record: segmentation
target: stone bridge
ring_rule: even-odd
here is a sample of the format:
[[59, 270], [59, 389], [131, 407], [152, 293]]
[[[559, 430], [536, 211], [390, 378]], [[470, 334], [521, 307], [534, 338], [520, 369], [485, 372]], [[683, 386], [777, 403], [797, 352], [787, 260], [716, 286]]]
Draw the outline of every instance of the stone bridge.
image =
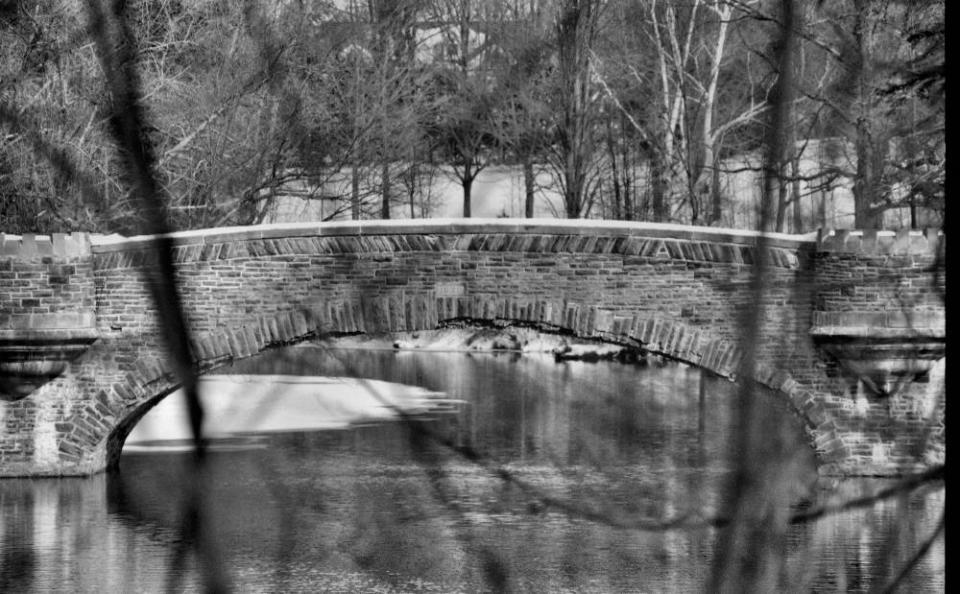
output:
[[[454, 320], [523, 324], [642, 348], [734, 380], [760, 382], [788, 402], [806, 428], [824, 474], [897, 474], [944, 462], [944, 390], [929, 378], [944, 366], [943, 234], [937, 231], [841, 231], [799, 236], [768, 234], [761, 249], [758, 233], [710, 228], [622, 222], [500, 219], [289, 224], [181, 232], [172, 235], [178, 282], [192, 334], [193, 357], [200, 372], [275, 347], [322, 335], [432, 329]], [[0, 476], [85, 475], [115, 465], [127, 433], [145, 412], [177, 386], [160, 341], [158, 319], [144, 273], [154, 260], [151, 237], [0, 235], [0, 466]], [[739, 341], [745, 313], [758, 307], [751, 294], [751, 273], [762, 248], [768, 253], [757, 366], [745, 367]]]

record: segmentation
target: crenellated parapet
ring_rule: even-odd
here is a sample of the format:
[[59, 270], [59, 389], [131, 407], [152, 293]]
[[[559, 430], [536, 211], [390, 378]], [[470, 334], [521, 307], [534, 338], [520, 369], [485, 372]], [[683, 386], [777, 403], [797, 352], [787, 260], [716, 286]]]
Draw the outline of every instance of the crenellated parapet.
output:
[[16, 260], [26, 262], [41, 261], [45, 258], [70, 261], [75, 260], [89, 259], [91, 255], [91, 241], [89, 233], [81, 232], [72, 233], [56, 233], [49, 235], [28, 234], [20, 235], [15, 235], [0, 233], [0, 258]]
[[871, 256], [902, 256], [915, 255], [920, 256], [935, 255], [945, 247], [945, 235], [940, 229], [930, 228], [922, 230], [901, 229], [897, 230], [822, 230], [817, 233], [815, 252]]

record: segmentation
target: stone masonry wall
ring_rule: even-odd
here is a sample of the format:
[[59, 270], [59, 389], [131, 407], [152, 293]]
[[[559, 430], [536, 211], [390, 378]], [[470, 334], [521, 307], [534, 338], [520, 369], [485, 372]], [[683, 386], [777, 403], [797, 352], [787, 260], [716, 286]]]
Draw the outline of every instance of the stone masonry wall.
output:
[[[737, 346], [745, 313], [758, 310], [750, 289], [752, 265], [759, 255], [755, 233], [665, 225], [572, 221], [406, 222], [271, 226], [177, 233], [174, 252], [183, 300], [193, 333], [194, 354], [202, 369], [316, 334], [427, 329], [452, 319], [521, 321], [642, 347], [736, 378], [743, 353]], [[126, 432], [145, 410], [175, 385], [158, 344], [158, 321], [141, 273], [151, 259], [149, 238], [131, 238], [120, 241], [99, 240], [92, 246], [99, 341], [70, 372], [19, 403], [7, 403], [7, 411], [31, 400], [54, 402], [58, 391], [72, 394], [71, 405], [48, 415], [61, 438], [42, 446], [49, 473], [97, 471], [118, 453]], [[884, 436], [864, 435], [845, 418], [842, 432], [833, 417], [852, 400], [843, 379], [827, 377], [828, 363], [808, 335], [819, 314], [813, 305], [830, 302], [833, 313], [843, 310], [835, 300], [860, 295], [855, 288], [828, 299], [818, 286], [818, 259], [831, 251], [818, 250], [815, 238], [778, 235], [768, 239], [767, 290], [759, 307], [764, 321], [757, 351], [760, 365], [753, 378], [784, 393], [807, 424], [825, 467], [858, 473], [887, 473], [905, 469], [923, 457]], [[886, 450], [879, 466], [870, 456], [848, 459], [863, 440], [879, 440]], [[859, 270], [861, 264], [829, 260], [839, 276], [847, 263]], [[15, 466], [12, 455], [6, 464], [0, 450], [0, 468]], [[884, 403], [868, 403], [867, 409], [883, 409]]]

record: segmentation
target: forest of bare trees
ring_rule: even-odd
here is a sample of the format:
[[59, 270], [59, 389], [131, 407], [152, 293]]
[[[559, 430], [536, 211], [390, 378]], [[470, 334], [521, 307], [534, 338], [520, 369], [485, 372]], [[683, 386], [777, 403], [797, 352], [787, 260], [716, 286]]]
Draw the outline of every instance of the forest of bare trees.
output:
[[[261, 222], [284, 186], [294, 181], [309, 189], [303, 199], [325, 202], [324, 218], [429, 217], [431, 180], [448, 175], [462, 188], [464, 217], [471, 215], [471, 191], [478, 174], [493, 163], [521, 169], [526, 215], [532, 217], [538, 171], [548, 171], [565, 216], [720, 225], [737, 197], [721, 179], [752, 168], [760, 180], [759, 159], [735, 160], [740, 155], [761, 155], [776, 77], [777, 3], [760, 0], [525, 0], [405, 0], [242, 3], [189, 0], [126, 2], [149, 137], [156, 149], [157, 181], [170, 200], [171, 226], [178, 229]], [[802, 212], [816, 210], [816, 194], [847, 182], [855, 198], [855, 228], [880, 228], [884, 210], [901, 209], [914, 227], [943, 217], [944, 128], [943, 3], [938, 1], [862, 0], [819, 2], [797, 2], [790, 66], [793, 80], [782, 149], [777, 156], [777, 201], [769, 227], [803, 233], [816, 226], [802, 220]], [[104, 76], [88, 33], [84, 2], [8, 1], [0, 4], [0, 114], [4, 138], [0, 153], [0, 209], [7, 232], [65, 230], [132, 231], [142, 214], [126, 186], [119, 156], [106, 135], [110, 99], [101, 92]], [[802, 157], [819, 162], [814, 168], [798, 166]]]

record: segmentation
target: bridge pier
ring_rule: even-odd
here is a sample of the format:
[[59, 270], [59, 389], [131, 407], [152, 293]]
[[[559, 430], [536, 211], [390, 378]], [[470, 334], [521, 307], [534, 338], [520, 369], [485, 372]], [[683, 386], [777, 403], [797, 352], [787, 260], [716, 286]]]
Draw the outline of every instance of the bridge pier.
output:
[[[742, 313], [754, 306], [749, 286], [759, 241], [756, 233], [696, 227], [595, 221], [461, 220], [281, 225], [175, 233], [173, 252], [199, 370], [321, 334], [426, 330], [450, 320], [524, 323], [644, 348], [733, 379], [759, 382], [781, 393], [808, 430], [825, 474], [900, 474], [943, 462], [943, 395], [928, 378], [943, 366], [942, 235], [935, 233], [845, 233], [810, 236], [771, 235], [766, 242], [770, 267], [754, 376], [742, 378], [743, 352], [739, 347]], [[60, 332], [59, 346], [50, 347], [53, 358], [85, 349], [62, 373], [38, 389], [23, 381], [0, 404], [0, 476], [70, 475], [100, 472], [116, 459], [127, 433], [145, 411], [177, 386], [160, 345], [159, 323], [142, 272], [149, 259], [150, 238], [89, 238], [85, 251], [39, 255], [41, 240], [4, 236], [0, 261], [0, 297], [5, 312], [0, 328], [8, 340], [30, 341], [29, 315], [80, 311]], [[51, 279], [63, 277], [69, 290], [50, 290]], [[94, 339], [92, 346], [70, 347]]]

